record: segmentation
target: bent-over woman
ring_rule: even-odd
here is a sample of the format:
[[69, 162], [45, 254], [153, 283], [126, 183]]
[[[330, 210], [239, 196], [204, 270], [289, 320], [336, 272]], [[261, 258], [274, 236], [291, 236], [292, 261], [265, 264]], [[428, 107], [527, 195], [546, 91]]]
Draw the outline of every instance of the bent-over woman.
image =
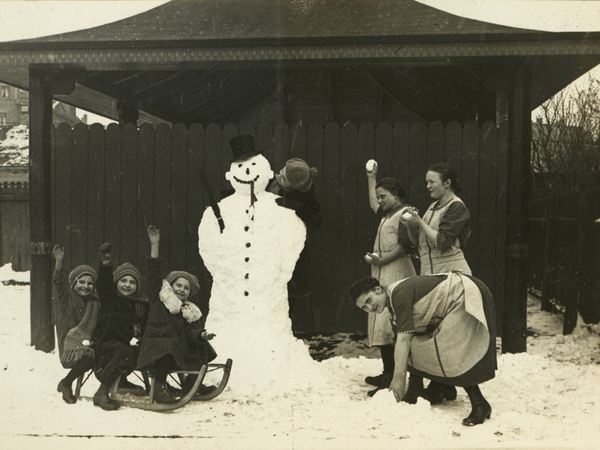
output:
[[471, 412], [463, 421], [463, 425], [470, 426], [482, 423], [491, 417], [491, 407], [480, 391], [479, 384], [494, 378], [497, 367], [495, 341], [495, 315], [492, 295], [484, 283], [476, 278], [456, 272], [447, 274], [410, 277], [395, 283], [388, 287], [382, 287], [376, 279], [370, 277], [358, 281], [350, 289], [351, 302], [366, 312], [379, 315], [390, 309], [394, 319], [396, 338], [394, 349], [395, 367], [390, 389], [394, 392], [397, 401], [405, 400], [405, 384], [407, 368], [418, 375], [448, 385], [464, 387], [469, 397], [472, 408]]

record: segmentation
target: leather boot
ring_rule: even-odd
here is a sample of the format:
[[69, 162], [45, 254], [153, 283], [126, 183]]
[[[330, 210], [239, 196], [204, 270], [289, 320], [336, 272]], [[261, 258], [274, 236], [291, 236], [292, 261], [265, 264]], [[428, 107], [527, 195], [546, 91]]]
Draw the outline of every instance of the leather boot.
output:
[[427, 400], [429, 401], [431, 405], [435, 405], [443, 403], [444, 399], [452, 401], [456, 399], [457, 394], [455, 386], [446, 385], [435, 381], [431, 381], [429, 385], [425, 391]]
[[77, 399], [74, 395], [72, 391], [72, 385], [67, 382], [63, 379], [59, 383], [57, 387], [57, 391], [62, 393], [62, 397], [65, 402], [69, 404], [73, 404], [76, 403]]
[[469, 397], [473, 409], [467, 418], [463, 419], [462, 424], [466, 426], [472, 426], [483, 423], [486, 419], [490, 419], [492, 410], [490, 405], [483, 396], [478, 385], [466, 387], [464, 387]]
[[368, 394], [371, 398], [378, 390], [389, 388], [392, 380], [395, 366], [394, 359], [394, 345], [385, 345], [379, 347], [383, 364], [383, 373], [375, 377], [366, 377], [364, 381], [376, 387], [376, 389], [369, 391]]
[[423, 377], [413, 374], [409, 374], [409, 382], [407, 391], [401, 401], [411, 404], [417, 403], [418, 397], [426, 398], [425, 390], [423, 386]]
[[176, 396], [171, 395], [165, 383], [157, 383], [155, 386], [154, 399], [157, 403], [168, 404], [176, 403], [180, 398]]
[[93, 398], [93, 404], [100, 407], [105, 410], [115, 410], [119, 409], [119, 404], [118, 404], [110, 399], [108, 394], [110, 388], [110, 384], [106, 383], [102, 383]]

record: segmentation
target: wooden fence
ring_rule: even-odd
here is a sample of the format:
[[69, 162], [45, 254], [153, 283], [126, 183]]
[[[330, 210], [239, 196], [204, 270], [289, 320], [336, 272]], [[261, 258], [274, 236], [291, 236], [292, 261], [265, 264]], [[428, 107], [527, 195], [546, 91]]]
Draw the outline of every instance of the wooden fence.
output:
[[574, 195], [557, 196], [532, 200], [530, 209], [529, 286], [541, 296], [543, 309], [549, 311], [558, 309], [564, 312], [564, 323], [563, 332], [567, 334], [572, 332], [576, 324], [578, 311], [586, 323], [600, 323], [600, 223], [594, 222], [600, 215], [600, 191]]
[[30, 269], [29, 230], [29, 220], [28, 183], [16, 182], [4, 183], [0, 183], [0, 255], [1, 265], [12, 263], [13, 270], [20, 271], [26, 271]]
[[315, 332], [365, 331], [366, 317], [347, 302], [347, 288], [355, 280], [370, 273], [362, 255], [371, 249], [377, 225], [369, 207], [364, 162], [373, 157], [379, 162], [379, 177], [396, 176], [407, 189], [409, 202], [423, 211], [430, 203], [424, 180], [427, 166], [445, 160], [456, 168], [463, 181], [463, 198], [472, 215], [472, 238], [465, 253], [475, 275], [483, 279], [496, 295], [498, 320], [502, 319], [506, 202], [506, 127], [497, 128], [494, 123], [461, 125], [453, 122], [445, 126], [435, 122], [428, 127], [422, 123], [336, 124], [301, 126], [260, 126], [208, 125], [143, 127], [110, 125], [105, 129], [99, 125], [60, 125], [53, 134], [53, 240], [66, 246], [66, 266], [86, 263], [97, 264], [99, 244], [108, 240], [115, 244], [114, 259], [118, 262], [129, 261], [137, 265], [145, 276], [145, 259], [149, 252], [144, 220], [161, 228], [161, 252], [165, 269], [186, 269], [199, 275], [203, 286], [201, 294], [204, 302], [209, 298], [210, 275], [203, 267], [197, 251], [197, 227], [207, 201], [191, 158], [190, 151], [201, 161], [216, 192], [230, 187], [223, 174], [229, 169], [230, 151], [228, 141], [237, 134], [254, 134], [257, 144], [277, 172], [289, 157], [301, 157], [320, 170], [315, 182], [317, 196], [323, 210], [323, 226], [307, 244], [307, 266], [302, 270], [309, 275], [309, 295], [295, 306], [294, 330]]

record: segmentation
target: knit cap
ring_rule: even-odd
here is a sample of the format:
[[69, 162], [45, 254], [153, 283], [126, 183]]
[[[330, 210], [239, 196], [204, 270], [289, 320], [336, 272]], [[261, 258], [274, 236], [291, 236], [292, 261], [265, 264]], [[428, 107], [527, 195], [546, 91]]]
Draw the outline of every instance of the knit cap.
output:
[[200, 287], [198, 279], [196, 276], [185, 271], [170, 271], [165, 278], [168, 283], [171, 284], [178, 278], [185, 278], [190, 284], [190, 298], [197, 293]]
[[73, 289], [78, 279], [85, 275], [90, 275], [93, 279], [95, 285], [97, 281], [97, 275], [95, 270], [91, 266], [87, 265], [79, 265], [72, 270], [68, 276], [69, 286]]
[[302, 192], [308, 192], [312, 186], [313, 178], [318, 174], [318, 170], [313, 167], [311, 168], [304, 160], [297, 158], [292, 158], [287, 161], [284, 167], [276, 176], [277, 181], [282, 188], [287, 191], [294, 190]]
[[113, 282], [116, 284], [119, 279], [127, 275], [129, 275], [136, 279], [137, 283], [137, 292], [140, 292], [141, 286], [141, 274], [139, 270], [135, 266], [127, 262], [120, 265], [114, 270], [113, 275]]

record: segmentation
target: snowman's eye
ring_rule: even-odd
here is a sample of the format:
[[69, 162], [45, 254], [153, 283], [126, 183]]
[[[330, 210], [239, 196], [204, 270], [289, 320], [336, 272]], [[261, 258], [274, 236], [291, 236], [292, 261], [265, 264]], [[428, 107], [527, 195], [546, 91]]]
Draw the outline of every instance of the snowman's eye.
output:
[[242, 166], [242, 164], [238, 164], [238, 167], [241, 168]]
[[254, 162], [251, 164], [254, 166], [257, 164]]

